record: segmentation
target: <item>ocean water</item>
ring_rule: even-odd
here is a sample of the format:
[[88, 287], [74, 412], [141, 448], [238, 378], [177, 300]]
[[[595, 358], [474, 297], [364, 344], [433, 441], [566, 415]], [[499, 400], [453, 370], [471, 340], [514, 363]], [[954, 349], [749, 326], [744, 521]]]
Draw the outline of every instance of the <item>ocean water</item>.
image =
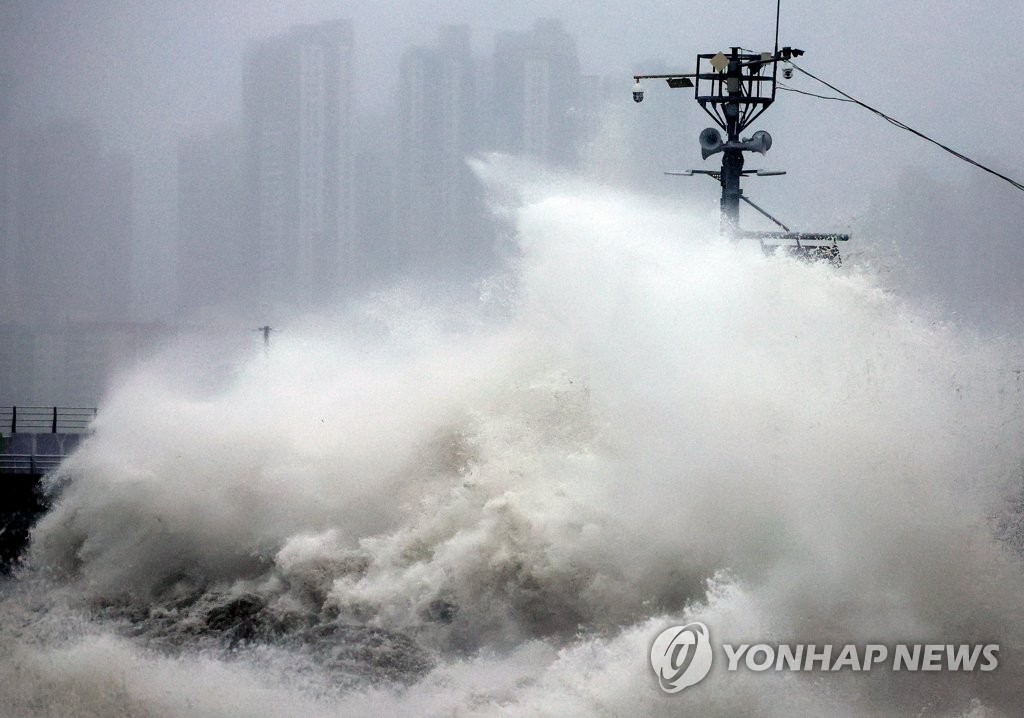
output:
[[[379, 292], [330, 316], [300, 317], [272, 337], [270, 348], [173, 345], [120, 378], [103, 403], [91, 436], [50, 481], [55, 507], [38, 523], [20, 576], [0, 587], [0, 716], [212, 716], [865, 715], [1014, 716], [1024, 702], [1024, 571], [1020, 512], [1024, 451], [1019, 353], [1010, 341], [949, 323], [904, 299], [869, 264], [813, 265], [721, 241], [711, 226], [666, 202], [493, 158], [476, 164], [517, 249], [507, 271], [480, 282], [473, 301], [402, 288]], [[717, 643], [999, 643], [998, 670], [966, 673], [726, 671], [718, 655], [708, 678], [676, 695], [662, 693], [648, 658], [659, 632], [688, 621], [703, 621]]]

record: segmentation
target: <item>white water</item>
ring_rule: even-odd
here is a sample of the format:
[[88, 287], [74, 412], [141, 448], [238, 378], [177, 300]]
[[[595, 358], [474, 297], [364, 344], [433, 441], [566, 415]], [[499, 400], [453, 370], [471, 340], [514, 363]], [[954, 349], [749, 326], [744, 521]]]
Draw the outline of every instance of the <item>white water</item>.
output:
[[[225, 359], [215, 348], [176, 347], [135, 370], [104, 402], [92, 436], [64, 468], [59, 503], [36, 529], [26, 576], [6, 589], [0, 608], [0, 715], [203, 716], [354, 715], [653, 715], [674, 712], [713, 715], [1015, 715], [1023, 700], [1024, 580], [1020, 555], [994, 536], [1022, 477], [1021, 402], [1011, 348], [941, 322], [886, 291], [869, 269], [810, 265], [723, 243], [691, 217], [652, 200], [491, 160], [478, 168], [500, 198], [523, 254], [510, 274], [482, 285], [481, 302], [470, 305], [395, 290], [336, 317], [309, 319], [273, 336], [271, 351]], [[647, 659], [657, 633], [683, 620], [703, 620], [717, 642], [999, 642], [1001, 667], [992, 675], [728, 674], [719, 666], [706, 681], [677, 695], [661, 694]], [[236, 598], [252, 597], [279, 636], [228, 645], [207, 617]], [[324, 633], [339, 625], [386, 629], [384, 642]], [[337, 645], [366, 649], [339, 657]]]

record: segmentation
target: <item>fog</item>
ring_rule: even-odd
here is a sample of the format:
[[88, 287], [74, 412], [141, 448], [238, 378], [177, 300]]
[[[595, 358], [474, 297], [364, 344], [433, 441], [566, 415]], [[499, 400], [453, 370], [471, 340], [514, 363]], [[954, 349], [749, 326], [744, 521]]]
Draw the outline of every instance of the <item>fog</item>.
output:
[[[1020, 712], [1024, 670], [1024, 387], [1021, 364], [1024, 192], [857, 106], [800, 73], [760, 120], [775, 142], [745, 165], [789, 174], [743, 179], [744, 193], [795, 230], [850, 232], [840, 266], [777, 255], [719, 236], [719, 186], [705, 177], [665, 176], [665, 170], [718, 169], [717, 155], [702, 161], [696, 136], [711, 123], [689, 92], [649, 80], [643, 104], [632, 102], [633, 74], [693, 71], [696, 53], [773, 47], [775, 3], [403, 3], [0, 0], [0, 403], [99, 407], [76, 450], [38, 482], [50, 505], [32, 527], [20, 561], [0, 581], [0, 714], [109, 716], [450, 715], [856, 715], [1014, 716]], [[1019, 178], [1024, 162], [1016, 137], [1024, 106], [1013, 79], [1024, 18], [1019, 2], [782, 3], [780, 45], [804, 49], [799, 66], [998, 172]], [[722, 645], [757, 643], [999, 645], [997, 670], [728, 671]], [[664, 629], [694, 621], [708, 624], [717, 656], [707, 680], [675, 696], [651, 669], [652, 645]], [[743, 227], [771, 230], [769, 221], [743, 206]]]
[[[98, 402], [112, 367], [129, 364], [181, 328], [240, 333], [402, 282], [467, 286], [508, 260], [508, 246], [465, 159], [490, 150], [528, 157], [619, 187], [636, 189], [716, 212], [718, 187], [706, 180], [664, 177], [665, 169], [709, 167], [700, 159], [696, 136], [709, 122], [688, 92], [650, 86], [646, 103], [634, 107], [628, 92], [635, 71], [691, 71], [696, 53], [738, 46], [759, 50], [772, 47], [775, 6], [767, 1], [731, 8], [695, 2], [567, 5], [538, 1], [486, 7], [473, 1], [392, 4], [317, 2], [77, 2], [8, 0], [0, 5], [0, 329], [0, 403]], [[788, 176], [746, 181], [745, 192], [794, 229], [852, 231], [849, 259], [881, 266], [898, 288], [926, 299], [938, 312], [998, 332], [1018, 330], [1023, 299], [1013, 272], [1023, 258], [1017, 231], [1024, 216], [1019, 192], [856, 106], [781, 91], [773, 108], [754, 127], [772, 132], [775, 148], [757, 165], [788, 170]], [[1008, 89], [1024, 20], [1020, 3], [874, 2], [849, 5], [783, 2], [780, 43], [806, 49], [801, 65], [864, 101], [1012, 177], [1024, 155], [1015, 138], [1024, 100]], [[259, 200], [261, 171], [299, 172], [298, 142], [283, 141], [261, 155], [259, 132], [288, 116], [270, 108], [275, 88], [290, 87], [284, 46], [300, 47], [298, 27], [335, 21], [345, 28], [321, 46], [341, 55], [323, 65], [326, 115], [326, 155], [300, 160], [315, 173], [326, 204], [300, 211]], [[525, 127], [524, 70], [534, 57], [544, 58], [543, 126]], [[60, 352], [94, 356], [72, 377]], [[790, 86], [830, 96], [833, 92], [797, 74]], [[758, 228], [763, 220], [747, 211], [745, 222]]]

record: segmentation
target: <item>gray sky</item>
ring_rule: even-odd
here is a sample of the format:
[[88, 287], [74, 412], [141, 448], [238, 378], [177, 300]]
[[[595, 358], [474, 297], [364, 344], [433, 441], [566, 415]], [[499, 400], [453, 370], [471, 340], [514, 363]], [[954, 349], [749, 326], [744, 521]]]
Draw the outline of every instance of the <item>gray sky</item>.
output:
[[[564, 2], [524, 0], [514, 3], [465, 0], [383, 2], [339, 2], [327, 0], [0, 0], [0, 67], [14, 87], [6, 102], [17, 125], [64, 116], [90, 116], [98, 122], [109, 146], [131, 151], [136, 167], [138, 266], [143, 292], [166, 293], [160, 275], [146, 272], [174, 257], [174, 148], [180, 135], [239, 115], [242, 57], [247, 41], [284, 31], [293, 24], [347, 16], [355, 22], [357, 109], [384, 110], [392, 100], [399, 55], [409, 45], [430, 42], [440, 24], [470, 24], [477, 53], [488, 53], [497, 29], [526, 30], [538, 16], [560, 17], [576, 38], [584, 73], [622, 76], [623, 94], [628, 97], [631, 71], [643, 60], [659, 59], [689, 71], [697, 52], [714, 51], [736, 44], [753, 49], [771, 48], [775, 10], [773, 0], [721, 3], [700, 1]], [[1024, 4], [1017, 0], [993, 0], [970, 3], [938, 0], [836, 2], [783, 0], [781, 42], [807, 50], [801, 65], [850, 93], [958, 149], [1014, 176], [1024, 174], [1024, 155], [1017, 137], [1024, 104], [1014, 70], [1024, 58]], [[874, 186], [908, 164], [953, 181], [978, 172], [855, 106], [818, 101], [786, 92], [757, 126], [771, 131], [776, 143], [765, 164], [790, 170], [791, 176], [749, 190], [796, 223], [855, 219], [867, 206]], [[682, 110], [675, 136], [666, 136], [666, 167], [701, 166], [695, 135], [709, 123], [692, 101]], [[794, 78], [794, 87], [828, 92], [806, 79]], [[648, 93], [648, 102], [668, 101], [668, 90]]]
[[[533, 0], [505, 3], [458, 0], [431, 2], [368, 2], [224, 0], [6, 0], [0, 4], [0, 52], [5, 70], [17, 79], [19, 105], [30, 111], [56, 113], [90, 112], [102, 116], [114, 141], [126, 139], [144, 145], [175, 129], [230, 115], [238, 110], [242, 51], [251, 38], [271, 35], [298, 23], [342, 16], [354, 18], [358, 51], [359, 101], [364, 108], [378, 105], [377, 94], [391, 88], [402, 49], [431, 39], [438, 25], [463, 22], [472, 26], [477, 51], [487, 52], [498, 29], [525, 29], [538, 16], [560, 17], [578, 39], [583, 68], [594, 74], [630, 72], [636, 61], [648, 58], [676, 60], [687, 69], [695, 53], [737, 43], [757, 49], [771, 47], [775, 6], [771, 0], [750, 0], [740, 4], [654, 1], [573, 3]], [[1021, 58], [1019, 39], [1024, 31], [1024, 4], [1011, 0], [976, 2], [905, 0], [898, 3], [869, 0], [858, 3], [784, 0], [781, 40], [808, 50], [805, 63], [855, 94], [876, 100], [897, 116], [914, 113], [925, 122], [936, 99], [954, 99], [961, 91], [978, 100], [988, 91], [1012, 95], [996, 67]], [[996, 123], [996, 128], [1012, 126], [1009, 119]]]

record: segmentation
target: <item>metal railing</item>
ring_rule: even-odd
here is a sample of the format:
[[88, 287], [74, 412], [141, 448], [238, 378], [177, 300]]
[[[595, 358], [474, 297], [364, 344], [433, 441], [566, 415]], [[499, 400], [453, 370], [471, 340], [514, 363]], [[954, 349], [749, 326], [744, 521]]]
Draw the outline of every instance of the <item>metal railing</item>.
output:
[[0, 454], [0, 474], [34, 474], [43, 475], [55, 469], [66, 456], [57, 454]]
[[84, 433], [97, 412], [96, 408], [74, 407], [0, 406], [0, 434], [31, 433]]

